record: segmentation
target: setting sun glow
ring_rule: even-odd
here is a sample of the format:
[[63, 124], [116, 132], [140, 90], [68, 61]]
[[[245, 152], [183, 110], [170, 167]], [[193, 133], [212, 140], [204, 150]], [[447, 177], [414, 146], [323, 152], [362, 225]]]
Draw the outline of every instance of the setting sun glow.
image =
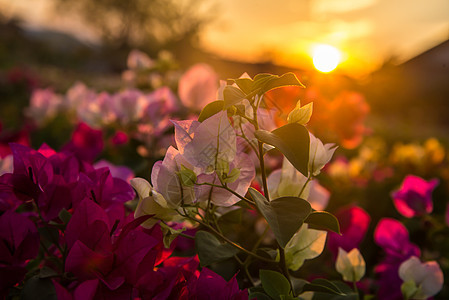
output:
[[330, 72], [337, 67], [341, 60], [341, 52], [333, 46], [327, 45], [322, 44], [317, 46], [313, 49], [313, 63], [316, 69], [321, 72], [326, 73]]

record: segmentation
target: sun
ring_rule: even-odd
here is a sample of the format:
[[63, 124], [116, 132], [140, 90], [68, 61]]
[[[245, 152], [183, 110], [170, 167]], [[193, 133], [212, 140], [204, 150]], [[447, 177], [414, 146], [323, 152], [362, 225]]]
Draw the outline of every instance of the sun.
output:
[[316, 46], [313, 50], [313, 63], [316, 69], [321, 72], [326, 73], [330, 72], [337, 67], [341, 60], [341, 52], [336, 48], [329, 45], [321, 44]]

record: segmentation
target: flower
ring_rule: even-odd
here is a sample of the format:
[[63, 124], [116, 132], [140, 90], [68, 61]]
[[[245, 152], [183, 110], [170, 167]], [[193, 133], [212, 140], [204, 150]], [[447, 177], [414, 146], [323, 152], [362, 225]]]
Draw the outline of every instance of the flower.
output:
[[306, 177], [298, 171], [294, 167], [287, 159], [283, 159], [282, 169], [273, 171], [267, 178], [268, 189], [270, 194], [271, 199], [290, 196], [299, 197], [308, 201], [314, 210], [324, 210], [327, 205], [330, 196], [330, 192], [320, 185], [317, 180], [312, 180], [308, 183]]
[[349, 253], [341, 248], [339, 248], [338, 256], [336, 262], [336, 270], [343, 276], [343, 280], [351, 282], [358, 282], [364, 276], [365, 272], [365, 262], [363, 257], [357, 248], [352, 249]]
[[291, 270], [296, 271], [303, 265], [305, 260], [316, 258], [318, 256], [323, 252], [326, 241], [327, 231], [319, 230], [308, 228], [308, 224], [303, 224], [299, 230], [295, 234], [288, 243], [285, 248], [285, 254], [286, 264]]
[[101, 130], [94, 129], [90, 127], [84, 123], [79, 123], [72, 135], [70, 142], [63, 146], [63, 151], [68, 151], [74, 153], [80, 160], [84, 160], [88, 162], [93, 162], [98, 155], [102, 152], [104, 146], [103, 139], [103, 135]]
[[0, 296], [4, 295], [9, 288], [22, 281], [27, 271], [26, 267], [27, 261], [36, 257], [38, 253], [40, 240], [39, 235], [35, 226], [28, 218], [13, 211], [9, 210], [0, 216]]
[[205, 64], [197, 64], [193, 66], [183, 74], [179, 81], [178, 89], [180, 98], [184, 106], [194, 110], [199, 111], [209, 103], [217, 99], [218, 80], [218, 76], [210, 66]]
[[139, 201], [136, 209], [134, 214], [135, 218], [137, 218], [146, 215], [152, 215], [153, 217], [143, 223], [142, 226], [146, 228], [150, 228], [152, 227], [161, 220], [165, 222], [169, 222], [175, 220], [178, 215], [174, 209], [170, 208], [167, 202], [162, 195], [155, 191], [151, 186], [145, 179], [141, 178], [134, 178], [131, 180], [131, 184], [136, 191], [139, 197]]
[[438, 179], [434, 179], [427, 181], [419, 177], [411, 175], [408, 175], [404, 180], [399, 190], [394, 191], [391, 195], [395, 206], [399, 213], [408, 218], [431, 213], [433, 209], [433, 204], [431, 196], [432, 192], [439, 182]]
[[304, 125], [308, 123], [312, 115], [313, 107], [313, 102], [307, 104], [301, 107], [301, 104], [299, 99], [298, 101], [295, 108], [289, 114], [287, 118], [288, 123], [298, 123], [302, 125]]
[[349, 149], [353, 149], [361, 143], [363, 136], [368, 131], [364, 124], [365, 119], [370, 110], [370, 108], [363, 96], [359, 93], [348, 91], [344, 91], [337, 96], [328, 106], [329, 120], [338, 136], [341, 141], [342, 146]]
[[399, 276], [404, 282], [401, 287], [401, 289], [405, 299], [426, 299], [435, 295], [443, 288], [444, 277], [440, 267], [436, 261], [431, 261], [423, 263], [415, 256], [412, 256], [401, 264], [399, 268]]
[[337, 249], [341, 248], [346, 251], [349, 251], [354, 248], [358, 248], [366, 233], [370, 222], [370, 215], [363, 209], [356, 206], [347, 206], [349, 207], [344, 207], [337, 211], [335, 215], [340, 223], [340, 227], [341, 235], [331, 232], [329, 234], [328, 244], [327, 248], [332, 252], [334, 258], [336, 257], [339, 250]]
[[309, 161], [309, 172], [314, 176], [320, 175], [321, 170], [331, 159], [334, 153], [337, 148], [334, 143], [328, 143], [324, 145], [321, 141], [313, 135], [314, 134], [309, 133], [310, 138]]
[[391, 300], [396, 299], [402, 299], [401, 288], [400, 290], [401, 280], [398, 274], [399, 266], [410, 257], [413, 256], [420, 256], [420, 249], [409, 241], [409, 235], [407, 230], [404, 225], [395, 219], [384, 218], [379, 221], [374, 233], [374, 242], [385, 250], [386, 256], [375, 268], [375, 273], [379, 275], [378, 285], [379, 283], [378, 298], [381, 299]]
[[25, 110], [25, 114], [29, 117], [33, 119], [38, 125], [42, 125], [45, 121], [54, 118], [59, 111], [61, 106], [62, 101], [62, 97], [56, 94], [50, 89], [37, 89], [33, 91], [30, 100], [30, 106]]
[[[169, 148], [163, 161], [156, 162], [153, 168], [151, 178], [155, 190], [163, 195], [171, 207], [176, 207], [182, 203], [207, 202], [209, 198], [213, 204], [220, 206], [230, 206], [241, 200], [237, 196], [224, 188], [211, 186], [203, 183], [218, 185], [226, 184], [228, 188], [240, 195], [244, 195], [249, 187], [255, 175], [255, 170], [253, 162], [241, 149], [237, 149], [236, 134], [228, 119], [226, 110], [210, 117], [202, 122], [189, 120], [185, 121], [173, 121], [175, 128], [175, 139], [178, 150], [172, 147]], [[196, 177], [196, 181], [187, 184], [181, 181], [185, 172]]]
[[240, 290], [235, 276], [227, 283], [221, 276], [206, 268], [203, 268], [197, 280], [191, 280], [190, 285], [189, 282], [187, 286], [189, 293], [189, 299], [206, 299], [229, 300], [244, 300], [248, 299], [248, 294], [247, 290]]

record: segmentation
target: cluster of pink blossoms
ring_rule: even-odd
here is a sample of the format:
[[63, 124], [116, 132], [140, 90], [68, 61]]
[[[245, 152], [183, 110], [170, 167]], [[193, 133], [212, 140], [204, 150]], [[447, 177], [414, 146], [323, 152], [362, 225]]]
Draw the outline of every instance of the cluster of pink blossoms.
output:
[[74, 153], [67, 150], [57, 152], [45, 145], [36, 150], [17, 144], [10, 144], [14, 161], [14, 171], [0, 176], [0, 288], [1, 297], [14, 293], [14, 287], [28, 276], [35, 276], [28, 280], [21, 293], [27, 293], [27, 284], [37, 284], [52, 283], [49, 293], [53, 293], [60, 299], [188, 299], [220, 292], [224, 299], [247, 299], [247, 292], [239, 290], [235, 277], [228, 283], [218, 275], [205, 268], [198, 272], [198, 259], [194, 257], [181, 258], [171, 257], [176, 241], [167, 249], [163, 246], [162, 233], [158, 225], [150, 230], [138, 226], [152, 216], [146, 216], [134, 219], [124, 204], [135, 198], [135, 192], [125, 180], [112, 176], [109, 167], [96, 167], [86, 161], [78, 159]]

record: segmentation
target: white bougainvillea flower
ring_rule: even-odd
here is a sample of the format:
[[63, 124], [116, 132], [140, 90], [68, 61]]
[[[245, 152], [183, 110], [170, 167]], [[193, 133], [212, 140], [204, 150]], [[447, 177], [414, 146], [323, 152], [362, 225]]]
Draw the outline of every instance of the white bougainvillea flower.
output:
[[177, 213], [174, 209], [170, 208], [165, 200], [162, 195], [156, 192], [151, 186], [149, 182], [142, 178], [133, 178], [130, 183], [137, 192], [139, 197], [139, 201], [134, 214], [135, 218], [146, 215], [155, 215], [143, 223], [142, 226], [146, 228], [150, 228], [152, 227], [161, 220], [165, 222], [179, 221], [181, 217]]
[[236, 153], [236, 134], [228, 119], [226, 111], [223, 111], [207, 119], [197, 126], [198, 127], [194, 130], [187, 129], [186, 131], [192, 138], [192, 140], [184, 145], [183, 150], [183, 156], [189, 163], [202, 171], [202, 173], [210, 173], [217, 168], [218, 162], [222, 161], [230, 163], [234, 160]]
[[307, 178], [302, 174], [285, 158], [283, 161], [282, 169], [276, 170], [269, 175], [267, 179], [268, 188], [271, 199], [282, 197], [289, 197], [287, 196], [299, 197], [308, 201], [314, 210], [324, 210], [328, 203], [330, 196], [330, 192], [320, 185], [317, 180], [310, 180], [304, 188], [307, 181]]
[[345, 281], [353, 282], [357, 282], [364, 276], [366, 267], [364, 259], [360, 252], [357, 248], [353, 248], [350, 252], [347, 252], [341, 248], [339, 248], [338, 256], [336, 262], [336, 269], [342, 276]]
[[332, 143], [323, 144], [320, 140], [313, 135], [314, 134], [309, 133], [310, 138], [309, 167], [309, 172], [314, 176], [320, 175], [321, 170], [331, 159], [337, 147]]
[[159, 161], [154, 164], [151, 175], [151, 180], [156, 191], [161, 194], [166, 201], [168, 207], [175, 208], [179, 207], [182, 204], [188, 204], [194, 202], [194, 188], [191, 186], [186, 186], [182, 184], [178, 174], [181, 170], [181, 166], [183, 165], [187, 168], [194, 169], [174, 147], [170, 146], [168, 149], [163, 161]]
[[297, 233], [296, 233], [288, 243], [285, 248], [285, 254], [286, 264], [288, 268], [294, 271], [298, 270], [303, 264], [305, 260], [315, 258], [323, 252], [326, 240], [327, 233], [326, 231], [311, 229], [308, 228], [308, 224], [304, 223]]
[[310, 188], [309, 195], [306, 199], [311, 205], [313, 209], [318, 210], [318, 211], [323, 210], [327, 207], [329, 200], [330, 197], [330, 193], [326, 188], [319, 184], [318, 180], [314, 179], [316, 180], [312, 180], [309, 184]]
[[195, 132], [195, 131], [201, 123], [195, 120], [184, 120], [178, 121], [176, 120], [172, 120], [173, 125], [174, 123], [175, 129], [175, 140], [177, 148], [181, 154], [184, 154], [184, 150], [186, 145], [190, 143], [193, 139]]
[[[243, 196], [245, 195], [255, 176], [255, 168], [253, 163], [249, 156], [243, 152], [237, 154], [234, 160], [230, 164], [228, 174], [232, 174], [233, 170], [238, 170], [238, 172], [233, 171], [237, 175], [231, 182], [227, 183], [228, 188], [232, 190], [236, 193]], [[222, 188], [214, 187], [207, 185], [200, 185], [195, 188], [196, 201], [208, 202], [209, 198], [212, 203], [218, 206], [230, 206], [240, 201], [240, 198], [236, 196], [232, 193]], [[222, 185], [216, 172], [212, 174], [202, 174], [198, 176], [198, 183], [200, 184], [206, 182], [218, 185]]]
[[298, 101], [295, 108], [290, 112], [287, 118], [288, 123], [298, 123], [302, 125], [304, 125], [308, 123], [309, 122], [312, 115], [313, 109], [313, 102], [311, 102], [301, 107], [300, 100], [298, 100]]
[[444, 277], [440, 267], [436, 261], [431, 261], [423, 263], [416, 256], [412, 256], [401, 264], [399, 268], [399, 276], [404, 282], [401, 287], [402, 293], [406, 299], [426, 299], [435, 295], [442, 289], [444, 281]]
[[270, 199], [275, 199], [275, 198], [291, 196], [295, 197], [299, 197], [306, 200], [309, 194], [310, 186], [308, 185], [303, 189], [304, 186], [307, 181], [306, 177], [294, 168], [294, 166], [286, 159], [283, 160], [282, 168], [273, 172], [268, 176], [267, 181]]

